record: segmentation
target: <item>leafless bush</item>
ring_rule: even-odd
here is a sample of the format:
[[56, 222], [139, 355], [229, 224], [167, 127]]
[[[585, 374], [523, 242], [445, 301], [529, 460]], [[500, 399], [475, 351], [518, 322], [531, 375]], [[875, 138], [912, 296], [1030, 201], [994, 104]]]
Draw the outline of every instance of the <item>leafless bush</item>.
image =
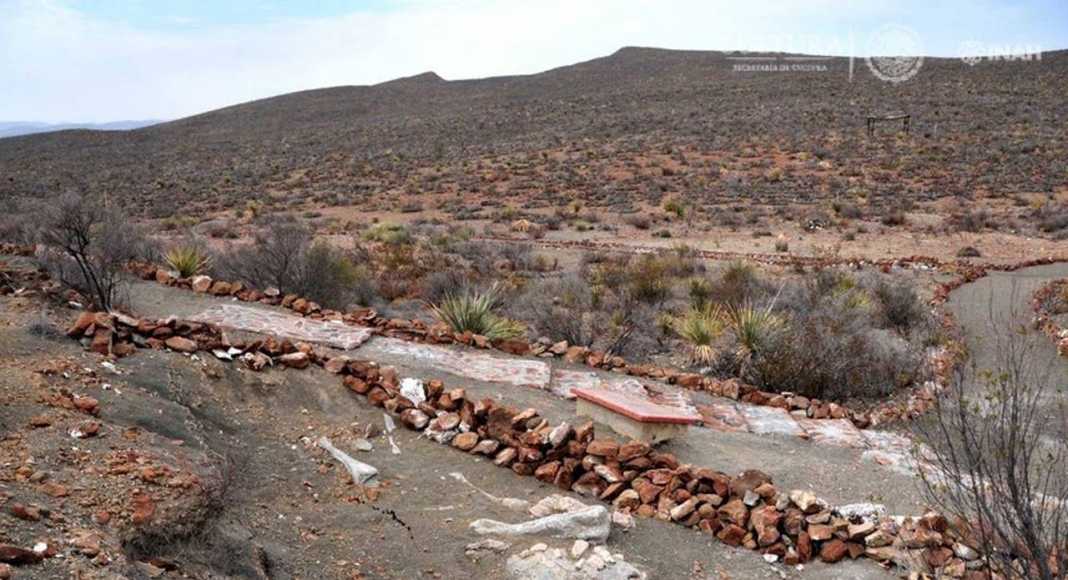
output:
[[123, 277], [124, 266], [130, 259], [147, 257], [151, 250], [140, 230], [115, 206], [107, 206], [98, 199], [70, 192], [61, 196], [53, 202], [40, 205], [32, 215], [32, 226], [36, 240], [47, 247], [40, 257], [43, 265], [51, 271], [52, 275], [66, 285], [82, 293], [99, 310], [110, 310]]
[[1057, 394], [1057, 381], [1034, 347], [1041, 343], [996, 321], [985, 339], [993, 341], [991, 369], [975, 364], [957, 373], [932, 412], [930, 420], [916, 425], [917, 433], [927, 446], [920, 458], [931, 461], [937, 469], [920, 471], [929, 501], [967, 524], [961, 539], [988, 557], [991, 569], [1006, 579], [1060, 579], [1068, 568], [1068, 449], [1063, 429], [1068, 418]]
[[301, 263], [305, 254], [310, 247], [312, 236], [311, 231], [297, 221], [274, 218], [266, 227], [256, 233], [252, 244], [241, 246], [225, 253], [216, 260], [216, 270], [225, 278], [241, 281], [259, 288], [274, 287], [285, 293], [300, 290]]
[[513, 309], [519, 317], [529, 322], [534, 331], [553, 340], [566, 340], [570, 345], [591, 346], [594, 340], [592, 324], [593, 295], [587, 283], [577, 276], [568, 276], [561, 279], [546, 280], [535, 284], [514, 303]]
[[366, 304], [374, 300], [375, 293], [369, 280], [370, 272], [356, 266], [349, 253], [324, 242], [313, 243], [311, 230], [294, 220], [274, 220], [256, 234], [252, 244], [240, 246], [217, 257], [215, 270], [225, 279], [238, 280], [258, 288], [274, 287], [285, 293], [299, 294], [329, 308], [342, 309], [354, 301]]

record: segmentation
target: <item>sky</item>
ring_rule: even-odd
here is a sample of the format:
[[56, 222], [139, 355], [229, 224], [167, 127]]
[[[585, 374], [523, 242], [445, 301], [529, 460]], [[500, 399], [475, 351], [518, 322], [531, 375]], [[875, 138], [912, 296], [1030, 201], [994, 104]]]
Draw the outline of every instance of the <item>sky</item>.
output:
[[173, 119], [277, 94], [329, 86], [371, 84], [433, 70], [448, 80], [515, 74], [528, 74], [607, 55], [624, 46], [717, 50], [762, 50], [858, 56], [895, 49], [879, 31], [907, 30], [908, 48], [930, 56], [958, 57], [963, 53], [1033, 52], [1068, 48], [1068, 0], [289, 0], [0, 0], [0, 121], [99, 122], [134, 119]]

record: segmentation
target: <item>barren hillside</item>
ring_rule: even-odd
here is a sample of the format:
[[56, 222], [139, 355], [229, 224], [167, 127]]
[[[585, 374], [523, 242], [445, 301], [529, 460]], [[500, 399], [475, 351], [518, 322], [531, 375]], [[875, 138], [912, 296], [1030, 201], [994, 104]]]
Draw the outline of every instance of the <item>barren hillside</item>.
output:
[[[601, 206], [674, 192], [711, 201], [746, 196], [769, 203], [801, 202], [865, 189], [877, 204], [902, 198], [928, 199], [977, 191], [995, 193], [1046, 192], [1062, 186], [1068, 178], [1063, 90], [1068, 70], [1068, 52], [1046, 53], [1039, 62], [984, 62], [971, 67], [956, 59], [928, 59], [916, 79], [896, 85], [877, 80], [859, 60], [851, 83], [847, 58], [824, 61], [827, 72], [734, 73], [735, 59], [725, 53], [626, 48], [606, 57], [527, 76], [445, 82], [433, 72], [372, 86], [349, 86], [299, 92], [230, 107], [169, 123], [129, 132], [68, 131], [0, 140], [0, 196], [46, 196], [69, 189], [120, 196], [134, 210], [156, 217], [227, 209], [274, 197], [279, 204], [358, 205], [397, 193], [476, 193], [528, 197], [535, 191], [570, 194]], [[895, 136], [890, 128], [871, 140], [863, 129], [867, 113], [902, 109], [914, 115], [911, 137]], [[654, 154], [671, 158], [652, 179], [627, 181], [627, 169], [645, 165]], [[800, 153], [805, 163], [795, 166], [782, 161]], [[485, 187], [487, 182], [509, 181], [509, 188]]]

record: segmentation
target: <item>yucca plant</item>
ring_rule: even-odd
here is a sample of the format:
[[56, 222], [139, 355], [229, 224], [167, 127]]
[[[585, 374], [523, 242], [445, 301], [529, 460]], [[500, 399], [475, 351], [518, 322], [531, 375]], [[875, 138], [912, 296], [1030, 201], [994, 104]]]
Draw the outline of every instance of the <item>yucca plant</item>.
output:
[[684, 315], [675, 320], [674, 329], [677, 334], [690, 345], [691, 353], [691, 361], [696, 364], [709, 365], [715, 360], [716, 354], [713, 343], [723, 332], [725, 325], [722, 309], [718, 306], [707, 306], [700, 308], [692, 308]]
[[172, 269], [178, 272], [180, 277], [185, 278], [191, 277], [203, 273], [210, 265], [211, 261], [211, 257], [198, 247], [191, 245], [172, 246], [165, 254], [164, 258], [168, 266]]
[[758, 308], [747, 301], [741, 305], [730, 308], [728, 318], [731, 329], [739, 345], [739, 357], [744, 360], [748, 360], [765, 346], [773, 334], [785, 328], [785, 320], [773, 312], [774, 302], [763, 308]]
[[484, 292], [466, 291], [460, 294], [448, 295], [438, 304], [430, 304], [429, 308], [437, 319], [447, 325], [455, 332], [470, 332], [484, 336], [491, 341], [515, 338], [522, 335], [526, 329], [521, 323], [496, 314], [499, 305], [499, 287], [495, 285]]

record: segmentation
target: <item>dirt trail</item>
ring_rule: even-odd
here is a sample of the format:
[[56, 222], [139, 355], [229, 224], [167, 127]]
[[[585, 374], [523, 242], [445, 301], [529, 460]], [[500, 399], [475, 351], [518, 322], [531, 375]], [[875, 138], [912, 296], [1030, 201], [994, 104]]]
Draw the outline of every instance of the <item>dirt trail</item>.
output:
[[[963, 286], [952, 293], [947, 306], [956, 316], [963, 331], [968, 348], [980, 369], [990, 369], [997, 366], [999, 358], [994, 329], [1016, 329], [1028, 326], [1033, 316], [1030, 301], [1034, 292], [1044, 284], [1056, 279], [1068, 277], [1068, 264], [1062, 263], [1023, 269], [1015, 272], [991, 272], [988, 276]], [[1050, 406], [1066, 400], [1065, 387], [1068, 387], [1068, 359], [1058, 356], [1054, 342], [1040, 332], [1030, 332], [1023, 337], [1038, 369], [1048, 369], [1058, 392], [1051, 394]], [[1062, 435], [1068, 434], [1068, 426], [1060, 425]]]

